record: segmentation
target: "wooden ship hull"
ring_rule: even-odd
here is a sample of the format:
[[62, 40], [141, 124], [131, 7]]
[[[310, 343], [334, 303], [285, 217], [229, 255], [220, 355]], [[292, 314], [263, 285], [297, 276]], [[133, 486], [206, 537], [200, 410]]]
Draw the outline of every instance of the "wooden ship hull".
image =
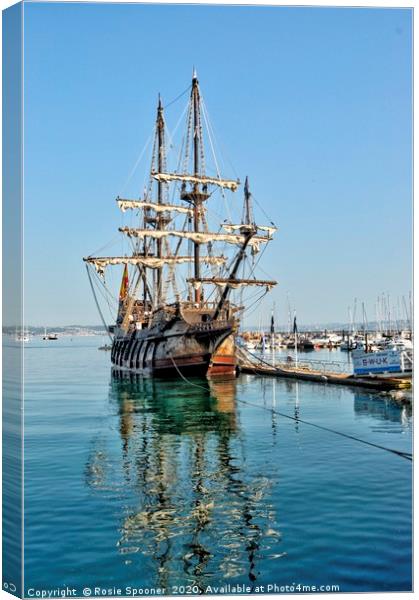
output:
[[235, 340], [235, 336], [232, 334], [224, 339], [212, 356], [209, 367], [206, 374], [211, 379], [231, 377], [235, 377], [237, 373], [237, 361]]
[[120, 320], [115, 328], [111, 356], [112, 365], [116, 368], [131, 371], [145, 376], [168, 377], [184, 375], [211, 376], [235, 376], [236, 364], [234, 334], [239, 322], [235, 316], [238, 308], [227, 302], [217, 319], [213, 319], [215, 307], [213, 303], [202, 303], [197, 307], [194, 303], [182, 302], [163, 307], [155, 312], [150, 312], [150, 323], [141, 323], [148, 306], [138, 300], [127, 298], [120, 306]]
[[180, 318], [175, 319], [162, 330], [156, 327], [129, 333], [120, 332], [116, 334], [112, 345], [111, 360], [114, 367], [119, 369], [128, 370], [145, 376], [162, 377], [169, 377], [183, 375], [209, 376], [213, 377], [222, 376], [234, 376], [236, 372], [236, 359], [234, 349], [234, 342], [232, 338], [233, 324], [227, 322], [201, 323], [192, 326]]

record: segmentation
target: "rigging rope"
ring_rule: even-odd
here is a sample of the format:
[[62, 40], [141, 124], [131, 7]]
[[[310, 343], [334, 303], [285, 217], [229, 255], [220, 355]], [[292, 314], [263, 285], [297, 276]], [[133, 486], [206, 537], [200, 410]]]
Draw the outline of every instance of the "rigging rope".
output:
[[136, 161], [121, 190], [121, 193], [123, 193], [134, 174], [143, 156], [146, 151], [153, 136], [154, 130], [153, 128], [153, 133], [149, 136], [145, 144]]
[[165, 110], [173, 104], [178, 100], [184, 95], [188, 92], [189, 92], [192, 87], [190, 83], [189, 86], [180, 94], [173, 100], [169, 102], [169, 103], [165, 105]]
[[117, 234], [117, 235], [104, 245], [97, 250], [93, 251], [88, 257], [97, 256], [106, 249], [118, 244], [119, 243], [121, 238], [120, 233]]
[[[233, 164], [229, 158], [228, 153], [223, 153], [222, 151], [220, 139], [215, 133], [215, 129], [210, 119], [208, 110], [203, 100], [202, 101], [203, 105], [206, 112], [206, 114], [210, 131], [214, 140], [214, 146], [218, 146], [219, 154], [224, 165], [228, 162], [237, 180], [239, 176]], [[224, 151], [227, 148], [223, 145]]]
[[[179, 118], [177, 123], [172, 133], [170, 131], [166, 123], [165, 122], [165, 127], [169, 142], [169, 146], [170, 150], [177, 150], [177, 147], [174, 141], [174, 138], [180, 125], [184, 118], [184, 117], [189, 105], [189, 101], [185, 106], [184, 110]], [[181, 148], [183, 147], [183, 137], [182, 139]], [[179, 166], [176, 170], [177, 172], [178, 170]]]
[[[209, 124], [209, 117], [207, 117], [207, 113], [204, 101], [201, 95], [202, 112], [206, 126], [207, 130], [208, 137], [215, 165], [218, 178], [221, 179], [221, 175], [212, 139]], [[231, 217], [230, 208], [227, 202], [226, 196], [223, 188], [221, 188], [221, 193], [229, 220], [231, 221]]]
[[264, 209], [262, 205], [258, 202], [253, 193], [252, 196], [252, 197], [255, 202], [260, 209], [264, 215], [269, 221], [273, 226], [276, 226], [274, 222], [272, 221], [270, 217]]
[[[260, 303], [262, 302], [264, 297], [268, 294], [268, 290], [266, 288], [265, 291], [261, 294], [259, 294], [255, 301], [243, 310], [242, 312], [243, 316], [245, 313], [247, 318], [253, 314], [258, 307], [260, 307]], [[255, 306], [254, 310], [250, 312], [247, 312], [254, 306]]]
[[[117, 312], [118, 305], [115, 299], [107, 288], [105, 283], [101, 280], [100, 276], [95, 273], [95, 278], [92, 280], [97, 289], [102, 297], [106, 303], [108, 307], [110, 319], [112, 321], [114, 317], [113, 316], [114, 313]], [[113, 310], [111, 307], [111, 301], [113, 304]]]

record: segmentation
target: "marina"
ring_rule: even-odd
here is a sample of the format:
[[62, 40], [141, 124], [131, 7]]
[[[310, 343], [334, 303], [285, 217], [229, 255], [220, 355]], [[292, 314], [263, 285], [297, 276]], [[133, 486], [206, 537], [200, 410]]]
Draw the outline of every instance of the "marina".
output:
[[243, 353], [239, 352], [239, 370], [244, 373], [251, 373], [257, 375], [287, 378], [316, 382], [322, 384], [330, 383], [338, 385], [343, 385], [367, 388], [385, 391], [397, 389], [405, 389], [411, 387], [411, 379], [376, 375], [367, 377], [356, 377], [351, 374], [341, 373], [326, 370], [328, 365], [322, 364], [322, 370], [316, 370], [316, 366], [311, 363], [308, 365], [303, 362], [297, 365], [288, 363], [284, 363], [274, 366], [268, 363], [256, 356], [251, 356], [247, 353]]

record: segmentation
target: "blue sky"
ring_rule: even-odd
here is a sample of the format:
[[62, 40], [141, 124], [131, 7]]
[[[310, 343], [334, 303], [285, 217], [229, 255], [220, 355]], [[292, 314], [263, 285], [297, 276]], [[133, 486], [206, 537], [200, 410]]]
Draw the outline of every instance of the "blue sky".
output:
[[[267, 313], [275, 300], [278, 321], [287, 321], [286, 295], [297, 309], [300, 322], [320, 323], [347, 319], [347, 308], [355, 298], [366, 303], [368, 316], [373, 319], [375, 298], [384, 291], [395, 300], [411, 290], [412, 200], [412, 64], [411, 11], [407, 9], [356, 9], [218, 6], [27, 3], [25, 9], [25, 232], [26, 322], [35, 325], [99, 323], [81, 258], [112, 240], [122, 220], [114, 201], [116, 195], [140, 195], [146, 162], [125, 186], [127, 178], [153, 126], [158, 91], [167, 104], [189, 86], [193, 64], [197, 67], [202, 90], [226, 162], [225, 176], [249, 175], [255, 197], [280, 229], [263, 258], [263, 269], [280, 283], [263, 305]], [[185, 98], [168, 107], [165, 118], [172, 129], [183, 110]], [[259, 320], [256, 312], [247, 324]]]

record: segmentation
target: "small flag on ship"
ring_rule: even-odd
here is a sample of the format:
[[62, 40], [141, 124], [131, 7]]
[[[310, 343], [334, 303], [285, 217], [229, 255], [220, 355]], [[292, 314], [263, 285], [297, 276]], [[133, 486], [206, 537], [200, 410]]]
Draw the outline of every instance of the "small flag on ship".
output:
[[293, 333], [297, 333], [298, 331], [297, 324], [297, 320], [296, 315], [295, 313], [294, 320], [293, 329]]
[[124, 270], [122, 278], [120, 290], [119, 297], [120, 300], [124, 300], [126, 298], [128, 291], [129, 285], [128, 266], [129, 265], [125, 264]]
[[272, 313], [271, 318], [271, 323], [270, 330], [271, 334], [274, 334], [275, 333], [274, 316]]

